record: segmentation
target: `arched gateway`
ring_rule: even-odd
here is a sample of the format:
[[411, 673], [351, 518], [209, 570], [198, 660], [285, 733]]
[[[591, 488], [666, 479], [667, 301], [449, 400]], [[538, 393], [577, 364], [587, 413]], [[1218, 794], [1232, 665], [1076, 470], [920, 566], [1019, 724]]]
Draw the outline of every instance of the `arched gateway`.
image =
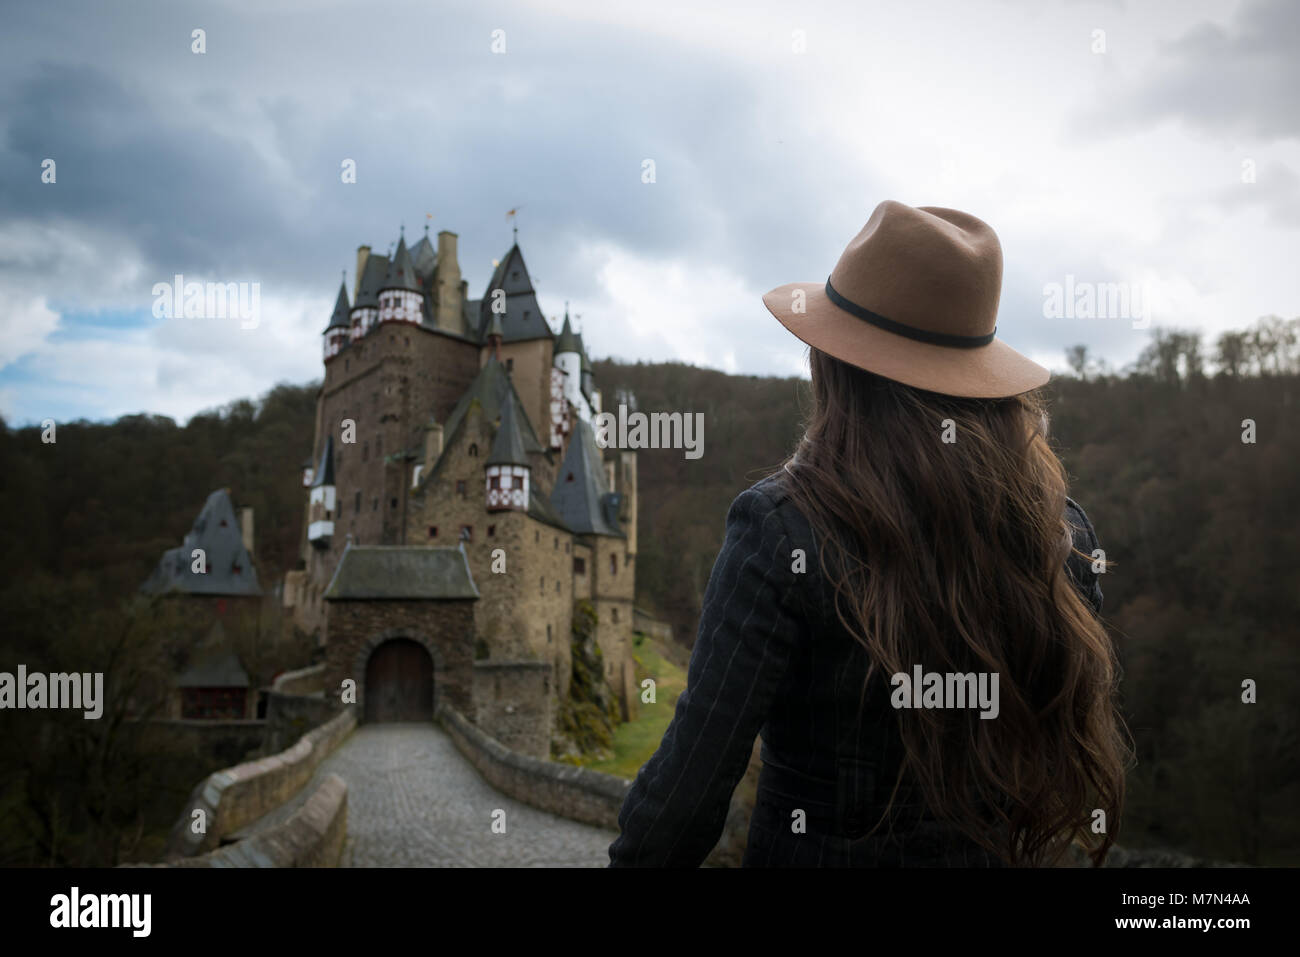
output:
[[405, 638], [393, 638], [383, 642], [373, 649], [366, 664], [364, 695], [364, 721], [369, 722], [430, 721], [434, 713], [434, 663], [429, 651], [418, 642]]

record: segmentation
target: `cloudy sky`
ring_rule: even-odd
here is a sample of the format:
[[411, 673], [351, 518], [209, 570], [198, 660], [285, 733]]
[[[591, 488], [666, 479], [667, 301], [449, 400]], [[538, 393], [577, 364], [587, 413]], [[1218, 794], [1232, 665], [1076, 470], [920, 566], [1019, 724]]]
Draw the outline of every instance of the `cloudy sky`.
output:
[[[320, 375], [320, 339], [344, 268], [351, 279], [359, 243], [386, 252], [403, 223], [411, 240], [428, 224], [460, 234], [460, 264], [476, 299], [512, 238], [505, 211], [517, 206], [521, 245], [547, 315], [558, 316], [569, 299], [593, 357], [674, 359], [750, 374], [798, 373], [804, 350], [762, 308], [761, 293], [791, 280], [822, 280], [881, 199], [966, 209], [993, 225], [1006, 261], [998, 335], [1047, 366], [1063, 368], [1063, 347], [1080, 341], [1118, 367], [1134, 359], [1149, 334], [1127, 318], [1045, 317], [1045, 285], [1126, 282], [1150, 304], [1150, 322], [1202, 329], [1209, 337], [1269, 314], [1300, 315], [1300, 99], [1300, 5], [1282, 0], [1021, 3], [992, 0], [816, 3], [572, 0], [525, 2], [85, 2], [9, 6], [0, 43], [0, 412], [10, 424], [152, 412], [177, 417]], [[261, 314], [256, 329], [232, 320], [154, 317], [152, 287], [179, 274], [188, 280], [259, 283]], [[355, 160], [357, 183], [342, 183], [341, 163]], [[206, 53], [193, 53], [193, 30], [205, 31]], [[642, 182], [644, 160], [654, 160], [655, 182]], [[56, 181], [41, 181], [51, 158]]]

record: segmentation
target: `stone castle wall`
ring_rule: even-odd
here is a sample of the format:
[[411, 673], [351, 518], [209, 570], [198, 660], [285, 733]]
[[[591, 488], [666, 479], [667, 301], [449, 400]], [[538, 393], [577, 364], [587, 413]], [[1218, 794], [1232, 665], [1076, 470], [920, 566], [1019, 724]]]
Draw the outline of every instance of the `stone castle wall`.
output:
[[345, 679], [356, 681], [358, 714], [364, 714], [366, 665], [373, 650], [391, 638], [407, 638], [420, 644], [430, 652], [434, 666], [434, 708], [444, 698], [466, 713], [473, 713], [474, 600], [443, 601], [359, 601], [337, 600], [328, 602], [326, 669], [324, 688], [327, 697], [337, 694]]

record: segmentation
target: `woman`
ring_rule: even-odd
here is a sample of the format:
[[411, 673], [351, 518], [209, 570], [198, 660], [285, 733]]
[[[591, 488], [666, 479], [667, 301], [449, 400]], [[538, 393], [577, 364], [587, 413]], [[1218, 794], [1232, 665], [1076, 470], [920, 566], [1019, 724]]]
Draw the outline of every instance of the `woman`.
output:
[[767, 293], [764, 304], [788, 329], [809, 345], [814, 405], [806, 433], [784, 468], [737, 496], [728, 514], [726, 538], [708, 585], [685, 690], [659, 749], [639, 773], [620, 813], [621, 835], [610, 848], [611, 866], [699, 866], [715, 844], [760, 729], [763, 765], [744, 858], [745, 866], [982, 866], [1055, 864], [1078, 844], [1100, 865], [1118, 824], [1128, 752], [1115, 704], [1117, 659], [1099, 620], [1101, 553], [1088, 517], [1067, 495], [1065, 474], [1046, 437], [1046, 416], [1035, 392], [1049, 373], [994, 337], [1003, 263], [997, 237], [985, 223], [961, 211], [884, 202], [845, 251], [826, 283], [794, 283]]

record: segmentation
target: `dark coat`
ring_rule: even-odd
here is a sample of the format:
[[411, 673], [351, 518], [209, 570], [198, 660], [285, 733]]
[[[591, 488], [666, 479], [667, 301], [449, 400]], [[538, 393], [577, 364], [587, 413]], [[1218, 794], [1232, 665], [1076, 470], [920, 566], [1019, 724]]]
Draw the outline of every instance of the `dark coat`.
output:
[[[763, 766], [744, 859], [744, 866], [996, 866], [996, 861], [967, 839], [930, 819], [915, 796], [905, 791], [895, 802], [893, 824], [869, 836], [893, 787], [902, 754], [887, 685], [858, 702], [869, 664], [864, 650], [835, 619], [809, 524], [773, 476], [740, 493], [729, 510], [725, 540], [708, 583], [686, 685], [658, 750], [641, 769], [618, 815], [621, 834], [609, 848], [611, 866], [699, 866], [721, 835], [733, 790], [748, 766], [755, 737], [761, 730]], [[1066, 565], [1088, 602], [1099, 613], [1103, 594], [1089, 563], [1073, 555]], [[1071, 500], [1067, 509], [1076, 547], [1087, 554], [1099, 546], [1085, 513]], [[806, 571], [793, 571], [793, 549], [804, 549]], [[793, 811], [806, 814], [806, 833], [793, 832]]]

